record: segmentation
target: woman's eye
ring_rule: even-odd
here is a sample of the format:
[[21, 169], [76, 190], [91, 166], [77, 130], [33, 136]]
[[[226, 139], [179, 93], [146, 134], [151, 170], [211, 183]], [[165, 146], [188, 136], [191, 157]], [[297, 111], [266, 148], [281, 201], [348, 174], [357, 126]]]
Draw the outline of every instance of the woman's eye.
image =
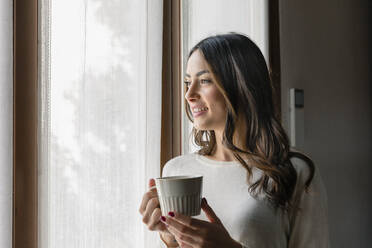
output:
[[[199, 84], [206, 84], [211, 83], [211, 80], [206, 79], [202, 79], [198, 81], [201, 83]], [[191, 83], [192, 82], [186, 81], [184, 81], [184, 83], [186, 87], [190, 87]]]
[[199, 81], [203, 84], [206, 83], [210, 83], [211, 81], [212, 80], [203, 79]]

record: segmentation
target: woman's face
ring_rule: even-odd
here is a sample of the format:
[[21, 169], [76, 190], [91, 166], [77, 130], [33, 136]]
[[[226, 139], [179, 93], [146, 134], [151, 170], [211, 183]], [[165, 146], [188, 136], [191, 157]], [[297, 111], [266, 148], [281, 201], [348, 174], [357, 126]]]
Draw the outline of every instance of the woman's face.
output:
[[226, 117], [226, 104], [223, 96], [216, 85], [216, 80], [209, 66], [200, 51], [196, 50], [190, 57], [187, 64], [185, 83], [187, 87], [185, 97], [189, 105], [193, 115], [194, 121], [194, 127], [199, 130], [223, 130], [225, 125]]

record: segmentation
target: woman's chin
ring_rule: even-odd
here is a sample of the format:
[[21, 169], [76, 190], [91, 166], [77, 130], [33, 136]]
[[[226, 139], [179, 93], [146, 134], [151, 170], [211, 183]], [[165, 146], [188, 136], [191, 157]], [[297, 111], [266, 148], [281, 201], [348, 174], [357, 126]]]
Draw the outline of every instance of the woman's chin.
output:
[[209, 131], [214, 129], [211, 126], [204, 123], [194, 122], [194, 128], [201, 131]]

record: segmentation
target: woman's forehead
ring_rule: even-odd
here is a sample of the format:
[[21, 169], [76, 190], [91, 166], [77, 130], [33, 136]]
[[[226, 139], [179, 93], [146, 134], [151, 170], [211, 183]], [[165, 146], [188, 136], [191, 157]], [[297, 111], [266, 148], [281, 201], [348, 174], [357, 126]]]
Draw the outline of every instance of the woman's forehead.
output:
[[185, 76], [200, 76], [201, 74], [210, 73], [211, 73], [209, 66], [207, 62], [204, 58], [202, 54], [197, 50], [191, 55], [187, 63]]

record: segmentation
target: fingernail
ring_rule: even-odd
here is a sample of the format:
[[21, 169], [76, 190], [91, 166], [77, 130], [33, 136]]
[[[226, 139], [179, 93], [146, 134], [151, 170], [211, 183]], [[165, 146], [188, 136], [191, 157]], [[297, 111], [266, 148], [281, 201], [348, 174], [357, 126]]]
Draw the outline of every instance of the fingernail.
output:
[[162, 215], [160, 219], [162, 220], [160, 221], [166, 222], [166, 218], [163, 216]]
[[174, 212], [171, 211], [167, 214], [170, 215], [172, 217], [176, 216], [175, 215]]

